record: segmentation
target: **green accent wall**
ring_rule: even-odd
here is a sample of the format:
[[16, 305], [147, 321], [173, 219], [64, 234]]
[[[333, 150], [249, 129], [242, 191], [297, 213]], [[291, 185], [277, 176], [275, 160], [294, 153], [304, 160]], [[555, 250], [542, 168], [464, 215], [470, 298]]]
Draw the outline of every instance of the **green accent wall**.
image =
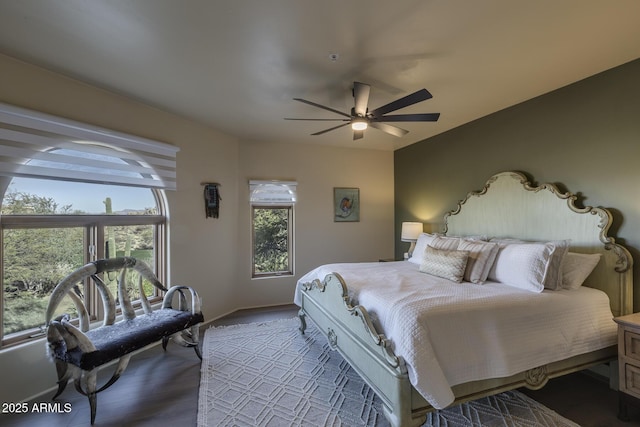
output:
[[400, 241], [400, 229], [402, 221], [422, 221], [426, 231], [440, 231], [445, 213], [454, 209], [469, 191], [480, 189], [491, 175], [501, 171], [514, 170], [524, 172], [536, 183], [553, 182], [562, 190], [578, 193], [578, 203], [587, 206], [601, 206], [611, 209], [615, 221], [609, 233], [628, 248], [636, 261], [634, 269], [635, 288], [634, 305], [637, 311], [640, 307], [640, 141], [640, 63], [639, 59], [482, 118], [431, 138], [398, 150], [394, 154], [395, 204], [395, 257], [401, 257], [409, 245]]

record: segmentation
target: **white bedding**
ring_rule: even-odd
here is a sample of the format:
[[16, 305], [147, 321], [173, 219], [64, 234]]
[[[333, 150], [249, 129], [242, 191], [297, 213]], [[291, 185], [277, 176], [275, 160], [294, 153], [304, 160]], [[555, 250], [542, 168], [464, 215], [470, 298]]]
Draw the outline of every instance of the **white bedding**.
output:
[[337, 272], [344, 278], [354, 305], [360, 304], [376, 317], [380, 331], [393, 342], [395, 353], [405, 359], [411, 383], [433, 407], [441, 409], [455, 400], [450, 386], [471, 381], [512, 375], [535, 367], [616, 344], [616, 328], [606, 294], [595, 289], [583, 287], [575, 290], [546, 291], [535, 293], [500, 283], [490, 282], [480, 285], [466, 282], [456, 283], [419, 272], [418, 265], [402, 261], [382, 263], [329, 264], [314, 269], [299, 280], [294, 299], [295, 304], [301, 305], [300, 284], [322, 278], [332, 272]]

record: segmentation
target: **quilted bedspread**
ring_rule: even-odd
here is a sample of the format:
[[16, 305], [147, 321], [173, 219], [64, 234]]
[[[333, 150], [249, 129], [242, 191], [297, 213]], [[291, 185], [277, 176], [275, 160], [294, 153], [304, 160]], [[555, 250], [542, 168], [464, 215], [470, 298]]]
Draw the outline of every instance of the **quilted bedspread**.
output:
[[451, 386], [471, 381], [507, 376], [549, 363], [614, 345], [617, 331], [606, 294], [594, 289], [583, 287], [576, 290], [546, 291], [535, 293], [500, 283], [490, 282], [481, 285], [464, 282], [457, 283], [419, 272], [417, 265], [402, 261], [381, 263], [330, 264], [318, 267], [305, 275], [298, 281], [294, 302], [300, 306], [300, 285], [333, 272], [339, 273], [347, 284], [353, 305], [360, 304], [376, 317], [376, 325], [393, 343], [395, 353], [405, 359], [411, 383], [433, 407], [440, 409], [448, 406], [454, 399]]

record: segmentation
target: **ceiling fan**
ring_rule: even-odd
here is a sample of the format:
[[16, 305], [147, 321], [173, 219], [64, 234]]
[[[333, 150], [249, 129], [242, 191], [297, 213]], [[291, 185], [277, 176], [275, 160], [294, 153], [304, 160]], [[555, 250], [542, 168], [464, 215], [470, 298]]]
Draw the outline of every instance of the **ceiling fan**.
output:
[[341, 121], [345, 123], [311, 134], [320, 135], [348, 125], [352, 127], [354, 140], [363, 138], [365, 129], [369, 126], [398, 137], [406, 135], [408, 131], [393, 125], [386, 124], [385, 122], [433, 122], [438, 120], [440, 113], [386, 115], [386, 114], [432, 98], [431, 94], [424, 88], [411, 94], [370, 111], [368, 105], [370, 90], [370, 85], [358, 82], [354, 82], [353, 90], [354, 104], [350, 114], [300, 98], [294, 98], [294, 100], [319, 108], [333, 112], [348, 118], [323, 119], [285, 118], [287, 120], [332, 121]]

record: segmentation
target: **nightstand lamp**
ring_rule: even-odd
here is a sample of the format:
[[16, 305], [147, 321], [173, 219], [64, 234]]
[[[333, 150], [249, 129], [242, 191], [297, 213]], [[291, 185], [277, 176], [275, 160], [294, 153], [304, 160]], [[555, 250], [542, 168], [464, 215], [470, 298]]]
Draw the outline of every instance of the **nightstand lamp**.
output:
[[419, 235], [423, 232], [423, 224], [419, 222], [403, 222], [401, 232], [401, 242], [411, 242], [408, 253], [410, 258], [415, 248], [415, 245]]

